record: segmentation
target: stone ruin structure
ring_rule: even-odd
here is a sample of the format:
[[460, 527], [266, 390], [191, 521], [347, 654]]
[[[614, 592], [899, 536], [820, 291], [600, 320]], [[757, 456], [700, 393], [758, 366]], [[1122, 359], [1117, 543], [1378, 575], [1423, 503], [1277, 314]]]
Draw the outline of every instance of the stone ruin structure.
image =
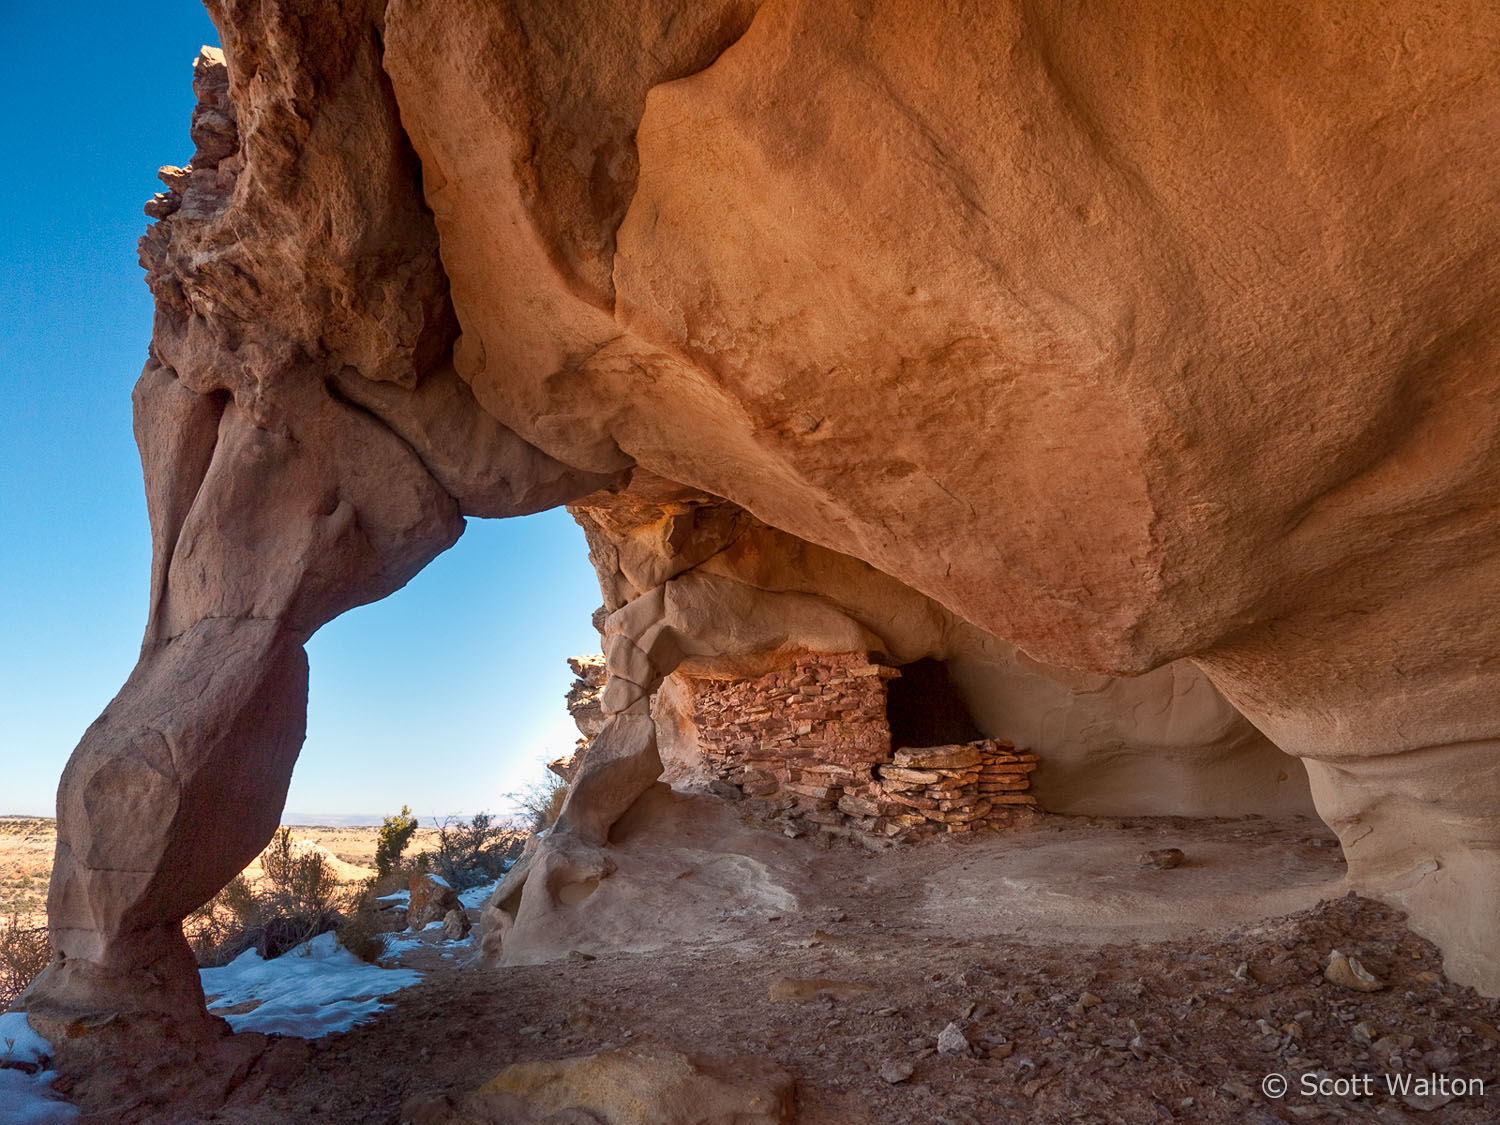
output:
[[860, 833], [910, 842], [940, 832], [967, 832], [1005, 826], [1012, 809], [1037, 803], [1025, 791], [1038, 759], [1006, 742], [983, 740], [954, 745], [893, 748], [885, 685], [902, 674], [871, 654], [808, 654], [751, 680], [699, 681], [692, 691], [692, 720], [706, 772], [752, 803], [762, 815], [787, 817], [789, 829], [845, 836]]
[[1494, 5], [1145, 3], [1080, 11], [1069, 5], [747, 0], [452, 3], [435, 0], [208, 0], [225, 47], [197, 60], [191, 161], [165, 170], [141, 253], [157, 316], [134, 407], [155, 550], [148, 624], [137, 668], [79, 745], [61, 781], [50, 920], [55, 959], [24, 998], [34, 1020], [155, 1020], [209, 1027], [180, 920], [257, 854], [276, 826], [305, 725], [306, 639], [343, 610], [391, 594], [462, 533], [465, 521], [570, 506], [585, 528], [604, 599], [604, 723], [577, 767], [561, 820], [487, 907], [485, 949], [500, 960], [516, 933], [541, 933], [579, 886], [610, 874], [610, 828], [659, 779], [693, 768], [691, 678], [753, 677], [791, 654], [883, 653], [898, 667], [938, 667], [976, 729], [929, 745], [1005, 739], [1039, 756], [1031, 792], [1049, 810], [1214, 815], [1311, 809], [1340, 834], [1352, 887], [1401, 905], [1461, 982], [1500, 991], [1500, 389], [1500, 91], [1493, 79], [1500, 15]]

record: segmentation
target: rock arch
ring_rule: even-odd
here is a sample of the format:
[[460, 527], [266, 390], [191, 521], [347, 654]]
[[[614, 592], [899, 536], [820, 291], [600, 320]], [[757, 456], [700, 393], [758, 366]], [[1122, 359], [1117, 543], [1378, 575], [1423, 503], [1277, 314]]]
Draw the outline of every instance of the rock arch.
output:
[[[634, 595], [611, 606], [607, 730], [569, 807], [575, 875], [595, 863], [612, 817], [659, 765], [644, 698], [702, 638], [732, 639], [767, 561], [731, 530], [746, 517], [785, 537], [793, 577], [855, 562], [909, 596], [884, 629], [971, 630], [1024, 665], [1066, 669], [1079, 693], [1188, 659], [1278, 747], [1307, 761], [1315, 800], [1345, 841], [1354, 885], [1404, 904], [1459, 980], [1496, 990], [1497, 887], [1500, 432], [1500, 189], [1493, 67], [1500, 17], [1484, 3], [1353, 12], [1330, 0], [1294, 10], [1153, 2], [1079, 21], [1064, 4], [745, 3], [593, 3], [561, 16], [555, 4], [210, 2], [227, 50], [198, 60], [191, 167], [168, 170], [141, 253], [158, 312], [136, 409], [155, 547], [150, 621], [138, 669], [82, 741], [60, 787], [58, 858], [50, 908], [57, 959], [26, 998], [35, 1012], [199, 1011], [177, 923], [268, 836], [302, 732], [303, 639], [342, 609], [391, 592], [460, 533], [462, 518], [536, 511], [655, 476], [734, 506], [659, 522], [664, 550], [615, 556]], [[870, 627], [795, 583], [779, 591], [852, 642]]]

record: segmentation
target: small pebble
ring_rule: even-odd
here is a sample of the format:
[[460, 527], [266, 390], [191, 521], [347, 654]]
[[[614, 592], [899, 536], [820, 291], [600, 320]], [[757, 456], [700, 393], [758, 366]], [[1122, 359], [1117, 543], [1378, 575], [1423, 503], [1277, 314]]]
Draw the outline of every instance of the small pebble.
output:
[[908, 1081], [914, 1073], [915, 1067], [910, 1061], [894, 1059], [887, 1059], [880, 1064], [878, 1072], [880, 1077], [886, 1082], [893, 1085]]

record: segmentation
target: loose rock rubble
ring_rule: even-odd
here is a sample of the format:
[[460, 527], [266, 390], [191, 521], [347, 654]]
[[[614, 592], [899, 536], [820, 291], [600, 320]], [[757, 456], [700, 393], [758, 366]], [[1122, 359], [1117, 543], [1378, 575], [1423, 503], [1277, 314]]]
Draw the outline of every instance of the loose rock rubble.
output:
[[1365, 968], [1358, 958], [1346, 955], [1338, 950], [1333, 950], [1323, 974], [1327, 980], [1350, 990], [1360, 992], [1376, 992], [1384, 988], [1384, 984]]
[[[962, 928], [920, 914], [921, 879], [874, 897], [859, 890], [872, 855], [834, 843], [824, 853], [828, 893], [821, 909], [773, 920], [740, 920], [737, 941], [709, 946], [692, 934], [671, 951], [495, 969], [457, 968], [432, 958], [427, 977], [369, 1025], [313, 1043], [271, 1043], [260, 1061], [246, 1062], [250, 1038], [225, 1057], [225, 1072], [206, 1065], [200, 1119], [260, 1125], [318, 1120], [386, 1125], [460, 1107], [512, 1064], [590, 1058], [642, 1042], [693, 1056], [706, 1042], [730, 1046], [791, 1076], [798, 1125], [1076, 1121], [1097, 1125], [1165, 1121], [1236, 1125], [1299, 1120], [1477, 1125], [1500, 1117], [1500, 1004], [1445, 980], [1434, 946], [1409, 932], [1396, 910], [1349, 896], [1283, 918], [1172, 941], [1079, 945], [1036, 934], [1025, 940]], [[1259, 1085], [1267, 1074], [1344, 1076], [1388, 1073], [1489, 1079], [1483, 1096], [1454, 1098], [1424, 1114], [1441, 1095], [1338, 1094], [1268, 1098]], [[973, 835], [882, 853], [878, 861], [924, 870], [930, 848], [953, 849], [955, 861], [1011, 841]], [[1378, 993], [1351, 993], [1323, 976], [1329, 949], [1357, 957], [1391, 985]], [[166, 1090], [187, 1080], [163, 1062], [114, 1060], [118, 1081], [133, 1066], [153, 1067], [137, 1088]], [[775, 982], [873, 983], [869, 991], [804, 987], [801, 1002], [777, 1003], [770, 996]], [[1054, 819], [1047, 833], [1078, 831]], [[118, 1121], [158, 1120], [132, 1111]]]
[[962, 1030], [956, 1022], [950, 1022], [939, 1034], [937, 1038], [937, 1054], [948, 1057], [967, 1057], [973, 1053], [971, 1045]]

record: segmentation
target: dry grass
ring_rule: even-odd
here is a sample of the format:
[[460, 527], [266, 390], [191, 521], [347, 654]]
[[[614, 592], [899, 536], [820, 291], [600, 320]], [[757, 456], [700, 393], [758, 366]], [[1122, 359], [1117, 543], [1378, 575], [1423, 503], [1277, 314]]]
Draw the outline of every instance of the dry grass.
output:
[[17, 916], [25, 926], [43, 924], [46, 897], [51, 875], [55, 838], [54, 823], [49, 819], [26, 817], [0, 817], [0, 916]]
[[[341, 863], [361, 870], [357, 872], [340, 869], [341, 878], [348, 880], [367, 878], [376, 873], [375, 857], [380, 825], [327, 827], [311, 826], [292, 826], [291, 831], [297, 840], [317, 845], [328, 852]], [[432, 851], [437, 847], [438, 833], [436, 827], [418, 827], [409, 841], [404, 854], [410, 856], [423, 850]]]

